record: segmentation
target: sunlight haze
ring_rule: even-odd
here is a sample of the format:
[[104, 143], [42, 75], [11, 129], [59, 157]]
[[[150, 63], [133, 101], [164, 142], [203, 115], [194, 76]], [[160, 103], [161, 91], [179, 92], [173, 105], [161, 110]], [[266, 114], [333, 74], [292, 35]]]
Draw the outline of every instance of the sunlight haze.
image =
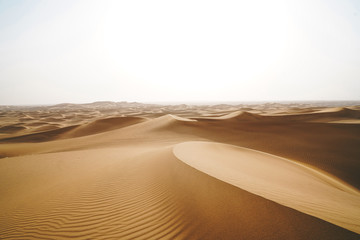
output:
[[82, 103], [102, 100], [151, 102], [158, 101], [216, 101], [311, 100], [360, 100], [360, 2], [354, 0], [278, 1], [6, 1], [0, 0], [0, 104], [48, 104], [66, 102]]

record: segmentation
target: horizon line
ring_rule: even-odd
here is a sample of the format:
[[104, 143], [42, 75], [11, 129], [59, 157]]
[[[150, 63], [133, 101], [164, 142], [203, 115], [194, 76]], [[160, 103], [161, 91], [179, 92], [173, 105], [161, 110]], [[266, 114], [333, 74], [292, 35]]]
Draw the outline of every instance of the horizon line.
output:
[[118, 101], [102, 100], [90, 102], [69, 102], [49, 103], [45, 103], [23, 104], [0, 104], [1, 107], [10, 106], [25, 106], [29, 107], [34, 106], [54, 106], [64, 104], [83, 105], [87, 104], [102, 103], [135, 103], [144, 104], [167, 105], [179, 105], [183, 104], [190, 105], [211, 105], [226, 104], [230, 105], [251, 104], [255, 104], [278, 103], [288, 104], [295, 103], [326, 103], [333, 102], [331, 103], [339, 102], [337, 103], [352, 102], [359, 102], [360, 104], [360, 99], [356, 100], [250, 100], [228, 101], [213, 101], [208, 100], [198, 101], [125, 101], [127, 100]]

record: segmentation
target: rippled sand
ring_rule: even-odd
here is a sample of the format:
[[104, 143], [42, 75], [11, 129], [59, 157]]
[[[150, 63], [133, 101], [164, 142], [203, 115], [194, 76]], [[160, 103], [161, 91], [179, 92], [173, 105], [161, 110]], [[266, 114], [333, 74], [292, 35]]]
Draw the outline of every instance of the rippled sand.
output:
[[113, 106], [108, 102], [97, 105], [81, 106], [68, 104], [51, 107], [15, 109], [0, 109], [0, 239], [242, 239], [358, 239], [360, 231], [360, 123], [360, 112], [358, 107], [327, 107], [275, 105], [234, 106], [228, 105], [206, 106], [167, 106], [134, 104]]

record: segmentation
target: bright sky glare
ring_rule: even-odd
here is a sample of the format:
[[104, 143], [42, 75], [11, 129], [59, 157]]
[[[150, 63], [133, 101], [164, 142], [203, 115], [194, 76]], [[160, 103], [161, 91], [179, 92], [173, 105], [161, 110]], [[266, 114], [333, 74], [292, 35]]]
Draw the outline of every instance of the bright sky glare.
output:
[[162, 102], [217, 101], [341, 100], [360, 100], [360, 0], [280, 0], [230, 1], [222, 0], [142, 1], [134, 0], [112, 1], [64, 1], [36, 1], [0, 0], [0, 104], [49, 104], [67, 102], [79, 103], [103, 100], [116, 101]]

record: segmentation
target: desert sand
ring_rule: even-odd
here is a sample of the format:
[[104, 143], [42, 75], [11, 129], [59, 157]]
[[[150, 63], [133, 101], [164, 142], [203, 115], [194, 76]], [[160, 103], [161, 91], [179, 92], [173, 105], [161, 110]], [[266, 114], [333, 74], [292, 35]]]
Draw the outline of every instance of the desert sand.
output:
[[62, 104], [51, 106], [0, 106], [0, 239], [278, 239], [360, 239], [360, 103], [287, 103], [195, 105], [164, 105], [133, 103], [96, 102], [89, 104]]

